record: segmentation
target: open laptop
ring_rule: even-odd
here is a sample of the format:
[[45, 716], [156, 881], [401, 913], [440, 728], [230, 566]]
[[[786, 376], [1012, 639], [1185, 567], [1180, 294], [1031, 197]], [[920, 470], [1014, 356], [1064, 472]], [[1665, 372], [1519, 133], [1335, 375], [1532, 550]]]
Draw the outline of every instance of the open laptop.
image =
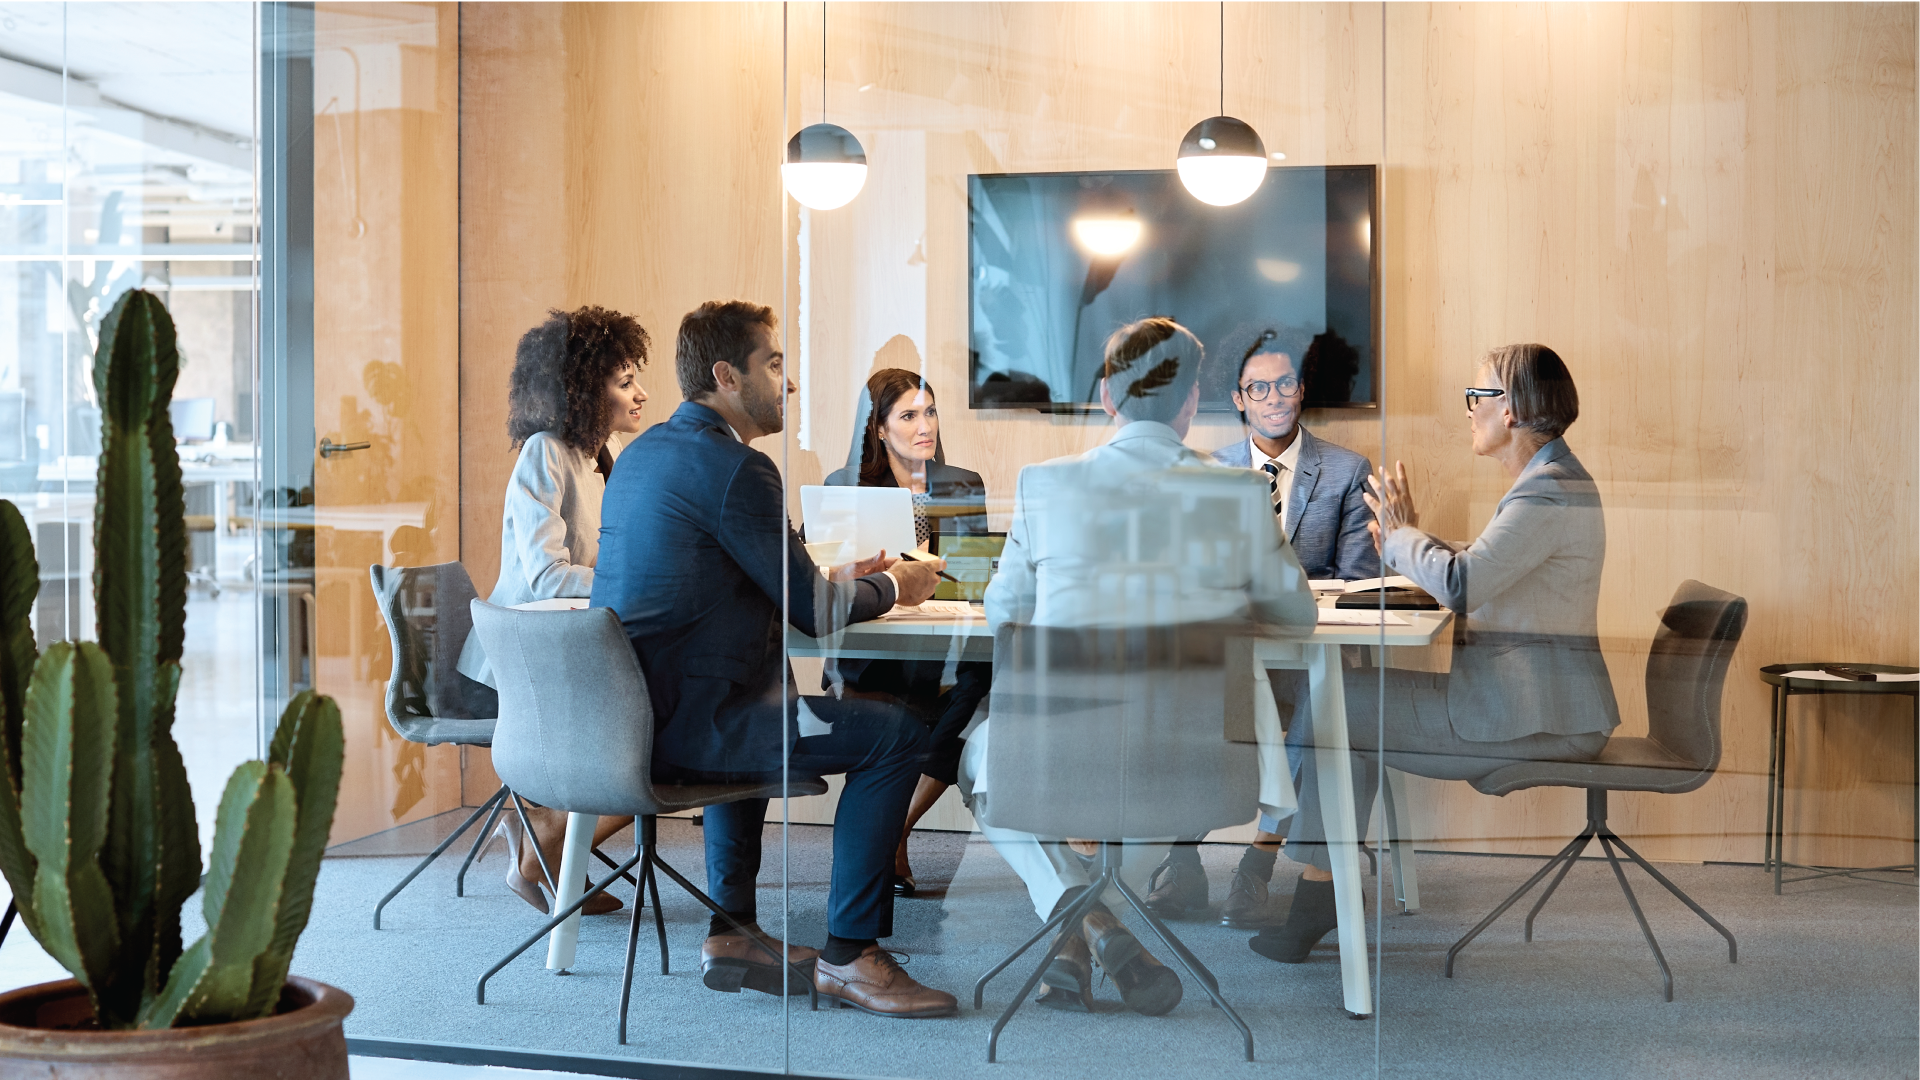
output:
[[891, 557], [916, 547], [911, 491], [901, 488], [806, 485], [801, 488], [802, 518], [810, 551], [824, 551], [823, 545], [841, 543], [840, 557], [823, 559], [816, 555], [816, 561], [825, 565], [867, 558], [885, 550]]

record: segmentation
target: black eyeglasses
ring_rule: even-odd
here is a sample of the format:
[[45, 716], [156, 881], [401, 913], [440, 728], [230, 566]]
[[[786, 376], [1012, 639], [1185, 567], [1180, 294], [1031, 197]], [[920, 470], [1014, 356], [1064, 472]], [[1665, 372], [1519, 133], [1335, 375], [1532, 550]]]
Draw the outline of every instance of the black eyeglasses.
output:
[[1475, 388], [1469, 387], [1464, 390], [1466, 409], [1471, 414], [1476, 407], [1478, 399], [1502, 396], [1506, 393], [1503, 389], [1491, 388]]
[[1277, 390], [1282, 396], [1291, 396], [1299, 390], [1301, 385], [1300, 380], [1293, 376], [1285, 376], [1277, 380], [1251, 382], [1238, 387], [1239, 391], [1249, 399], [1257, 402], [1266, 400], [1272, 391]]

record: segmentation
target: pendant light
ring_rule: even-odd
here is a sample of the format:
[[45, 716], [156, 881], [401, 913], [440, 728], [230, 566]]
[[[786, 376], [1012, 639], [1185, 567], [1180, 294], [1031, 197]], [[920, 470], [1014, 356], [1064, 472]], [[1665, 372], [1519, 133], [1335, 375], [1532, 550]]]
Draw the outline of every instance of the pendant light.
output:
[[801, 205], [814, 210], [832, 210], [845, 205], [854, 199], [863, 188], [867, 170], [866, 155], [858, 139], [845, 128], [826, 122], [827, 71], [826, 50], [826, 2], [822, 1], [822, 120], [795, 133], [787, 144], [785, 162], [781, 169], [784, 188]]
[[1243, 121], [1224, 114], [1224, 5], [1222, 1], [1220, 8], [1220, 114], [1202, 121], [1189, 130], [1179, 146], [1176, 164], [1182, 183], [1195, 198], [1212, 205], [1227, 206], [1238, 204], [1252, 195], [1265, 179], [1267, 158], [1263, 143], [1255, 130]]

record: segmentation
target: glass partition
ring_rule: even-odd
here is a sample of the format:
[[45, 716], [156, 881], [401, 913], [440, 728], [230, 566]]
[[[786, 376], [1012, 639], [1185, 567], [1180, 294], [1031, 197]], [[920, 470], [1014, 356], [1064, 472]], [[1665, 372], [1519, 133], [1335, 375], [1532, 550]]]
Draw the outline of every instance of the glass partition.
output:
[[[94, 638], [94, 499], [101, 421], [91, 373], [102, 320], [129, 289], [156, 293], [175, 322], [181, 365], [170, 410], [186, 488], [189, 581], [184, 655], [173, 730], [194, 789], [203, 848], [212, 835], [216, 802], [231, 770], [261, 747], [255, 692], [257, 598], [255, 308], [258, 292], [255, 187], [254, 10], [247, 5], [176, 2], [120, 11], [86, 5], [13, 4], [0, 17], [5, 43], [0, 62], [0, 405], [0, 496], [22, 511], [33, 537], [41, 584], [31, 612], [36, 645]], [[54, 976], [60, 971], [24, 931], [8, 935], [0, 959], [12, 986]]]

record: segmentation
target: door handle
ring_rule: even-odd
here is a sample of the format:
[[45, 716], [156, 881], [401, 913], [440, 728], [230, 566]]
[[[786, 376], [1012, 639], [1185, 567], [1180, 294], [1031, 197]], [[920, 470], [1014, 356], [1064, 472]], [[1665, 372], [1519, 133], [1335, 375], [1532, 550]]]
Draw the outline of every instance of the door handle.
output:
[[370, 442], [365, 441], [354, 443], [337, 444], [332, 442], [330, 437], [323, 437], [318, 449], [319, 455], [323, 458], [329, 458], [334, 455], [363, 450], [370, 448]]

